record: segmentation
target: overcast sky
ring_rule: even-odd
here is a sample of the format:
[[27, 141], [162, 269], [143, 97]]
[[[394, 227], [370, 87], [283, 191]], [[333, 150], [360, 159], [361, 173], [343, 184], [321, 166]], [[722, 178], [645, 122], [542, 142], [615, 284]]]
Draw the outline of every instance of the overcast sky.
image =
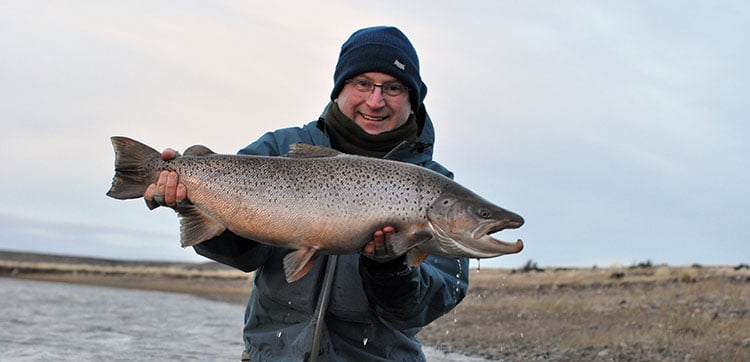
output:
[[498, 234], [507, 241], [522, 238], [527, 246], [521, 254], [481, 261], [482, 267], [517, 267], [530, 259], [547, 266], [628, 265], [646, 260], [672, 264], [733, 265], [750, 262], [749, 121], [750, 7], [746, 1], [385, 1], [358, 4], [350, 1], [310, 2], [272, 1], [0, 1], [0, 169], [0, 248], [129, 259], [204, 260], [191, 250], [179, 247], [178, 220], [171, 210], [148, 211], [141, 200], [119, 201], [105, 197], [113, 175], [112, 135], [127, 135], [159, 149], [203, 144], [220, 153], [234, 153], [268, 130], [304, 124], [318, 116], [328, 100], [339, 46], [356, 28], [385, 24], [402, 28], [417, 49], [428, 90], [426, 104], [437, 129], [435, 159], [456, 173], [456, 180], [496, 203], [524, 216], [527, 222], [521, 229]]

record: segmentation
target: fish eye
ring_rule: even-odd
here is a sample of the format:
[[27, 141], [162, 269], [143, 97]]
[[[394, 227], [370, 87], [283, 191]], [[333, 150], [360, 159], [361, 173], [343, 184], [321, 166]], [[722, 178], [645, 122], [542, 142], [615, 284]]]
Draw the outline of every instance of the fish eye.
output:
[[492, 213], [489, 209], [485, 208], [480, 208], [478, 211], [478, 215], [483, 218], [488, 219], [486, 218], [491, 218], [492, 214]]

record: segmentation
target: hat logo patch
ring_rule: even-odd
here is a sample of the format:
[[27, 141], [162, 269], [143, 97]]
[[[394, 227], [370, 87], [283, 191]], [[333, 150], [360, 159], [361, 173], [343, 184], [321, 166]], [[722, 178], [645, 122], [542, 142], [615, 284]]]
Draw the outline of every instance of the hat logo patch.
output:
[[399, 69], [403, 71], [404, 71], [406, 66], [402, 63], [397, 60], [399, 59], [395, 59], [393, 65], [395, 66]]

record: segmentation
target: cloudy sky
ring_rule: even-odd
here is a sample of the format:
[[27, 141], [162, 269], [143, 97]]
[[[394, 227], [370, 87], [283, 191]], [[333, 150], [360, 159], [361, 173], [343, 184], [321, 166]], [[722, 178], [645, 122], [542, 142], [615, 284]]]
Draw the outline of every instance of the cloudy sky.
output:
[[506, 239], [523, 238], [527, 246], [521, 254], [482, 261], [481, 266], [517, 267], [530, 259], [547, 266], [628, 265], [646, 260], [672, 264], [734, 265], [750, 261], [749, 174], [749, 115], [750, 5], [744, 1], [448, 1], [383, 1], [360, 4], [333, 0], [324, 4], [284, 1], [18, 1], [0, 1], [0, 169], [0, 248], [116, 258], [201, 261], [192, 250], [179, 248], [178, 219], [169, 209], [148, 211], [141, 200], [119, 201], [106, 197], [113, 173], [112, 135], [128, 135], [159, 149], [204, 144], [221, 153], [233, 153], [268, 130], [303, 124], [317, 117], [327, 102], [339, 46], [356, 28], [384, 24], [398, 26], [410, 37], [420, 56], [423, 77], [429, 88], [426, 103], [437, 129], [435, 158], [456, 173], [456, 180], [496, 203], [523, 215], [528, 223], [520, 230], [500, 233]]

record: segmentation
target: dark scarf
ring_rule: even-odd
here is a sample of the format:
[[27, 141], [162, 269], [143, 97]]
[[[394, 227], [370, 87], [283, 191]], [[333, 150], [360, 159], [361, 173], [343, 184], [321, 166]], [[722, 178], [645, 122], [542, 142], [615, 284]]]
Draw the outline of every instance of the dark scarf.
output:
[[332, 102], [329, 106], [323, 121], [326, 131], [330, 138], [332, 147], [345, 153], [381, 158], [394, 148], [404, 141], [415, 142], [419, 131], [415, 116], [412, 114], [404, 125], [394, 130], [375, 135], [367, 133], [351, 120], [343, 114], [336, 103]]

